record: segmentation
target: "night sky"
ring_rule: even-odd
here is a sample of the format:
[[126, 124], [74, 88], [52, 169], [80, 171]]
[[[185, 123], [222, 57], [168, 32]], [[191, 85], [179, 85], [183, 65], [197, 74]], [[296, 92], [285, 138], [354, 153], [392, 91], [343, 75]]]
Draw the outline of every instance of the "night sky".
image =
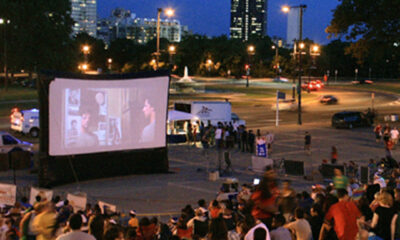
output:
[[[175, 18], [179, 20], [182, 25], [187, 25], [193, 33], [204, 34], [211, 36], [218, 36], [224, 34], [229, 35], [230, 13], [230, 0], [134, 0], [97, 0], [98, 13], [98, 17], [102, 18], [107, 17], [111, 14], [111, 10], [118, 7], [130, 10], [139, 17], [144, 18], [155, 18], [157, 13], [157, 8], [162, 8], [171, 7], [175, 9]], [[286, 38], [286, 34], [287, 18], [286, 14], [280, 11], [281, 6], [286, 4], [293, 5], [306, 4], [307, 8], [304, 14], [303, 36], [311, 39], [320, 44], [325, 44], [329, 42], [327, 35], [324, 31], [329, 24], [332, 17], [332, 10], [336, 7], [339, 2], [338, 0], [304, 0], [300, 1], [296, 0], [269, 0], [268, 5], [268, 35]]]

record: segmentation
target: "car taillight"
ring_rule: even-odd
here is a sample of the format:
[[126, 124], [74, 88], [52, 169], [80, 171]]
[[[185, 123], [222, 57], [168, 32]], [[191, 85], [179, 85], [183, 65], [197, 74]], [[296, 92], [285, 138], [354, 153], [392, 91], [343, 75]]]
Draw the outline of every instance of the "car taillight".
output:
[[320, 84], [315, 85], [318, 87], [316, 88], [320, 88], [321, 87]]

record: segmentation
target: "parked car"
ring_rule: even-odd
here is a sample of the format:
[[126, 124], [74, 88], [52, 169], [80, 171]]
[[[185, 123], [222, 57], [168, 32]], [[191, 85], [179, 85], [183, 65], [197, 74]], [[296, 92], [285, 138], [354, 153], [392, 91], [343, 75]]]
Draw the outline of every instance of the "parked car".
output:
[[324, 95], [320, 97], [320, 103], [325, 104], [335, 104], [339, 101], [338, 100], [335, 96], [331, 95]]
[[[279, 111], [293, 111], [297, 109], [297, 103], [295, 99], [287, 99], [283, 100], [280, 100], [279, 103]], [[271, 107], [271, 110], [276, 110], [276, 103], [273, 103]]]
[[343, 111], [345, 112], [340, 112], [333, 115], [332, 118], [332, 127], [337, 128], [348, 128], [350, 129], [354, 127], [367, 127], [371, 126], [371, 122], [369, 118], [367, 118], [365, 114], [361, 112], [349, 111]]
[[32, 152], [33, 146], [33, 144], [28, 142], [22, 141], [16, 138], [10, 134], [4, 131], [0, 131], [0, 153], [8, 153], [12, 151], [27, 151]]

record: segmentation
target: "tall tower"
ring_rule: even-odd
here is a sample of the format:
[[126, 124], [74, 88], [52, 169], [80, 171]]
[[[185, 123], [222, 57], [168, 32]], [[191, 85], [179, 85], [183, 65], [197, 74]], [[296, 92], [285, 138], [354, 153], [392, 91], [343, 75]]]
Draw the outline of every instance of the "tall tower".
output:
[[267, 32], [267, 0], [231, 0], [231, 8], [230, 31], [230, 37], [233, 38], [242, 39], [243, 41], [247, 41], [251, 35], [264, 36]]
[[96, 0], [71, 0], [71, 17], [75, 22], [73, 26], [73, 35], [83, 32], [85, 32], [91, 36], [96, 37], [97, 14], [97, 7]]

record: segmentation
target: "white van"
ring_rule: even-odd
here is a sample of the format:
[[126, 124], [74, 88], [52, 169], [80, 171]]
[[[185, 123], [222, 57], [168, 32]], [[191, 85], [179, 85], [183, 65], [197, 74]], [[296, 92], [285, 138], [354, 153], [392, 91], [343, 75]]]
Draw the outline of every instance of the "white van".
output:
[[24, 110], [20, 111], [16, 108], [14, 108], [10, 117], [11, 119], [11, 128], [12, 130], [26, 134], [30, 134], [33, 137], [38, 137], [39, 135], [39, 110], [37, 109]]

